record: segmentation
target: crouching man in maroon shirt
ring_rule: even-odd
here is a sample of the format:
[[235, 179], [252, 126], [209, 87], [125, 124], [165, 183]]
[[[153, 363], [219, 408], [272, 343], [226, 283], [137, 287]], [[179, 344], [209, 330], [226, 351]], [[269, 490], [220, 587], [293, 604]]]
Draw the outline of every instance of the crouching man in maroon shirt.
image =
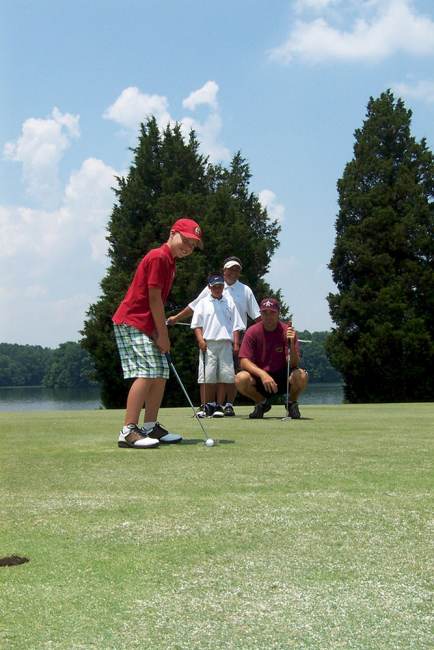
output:
[[[300, 350], [297, 335], [291, 323], [287, 324], [279, 320], [280, 304], [273, 298], [266, 298], [260, 303], [261, 321], [251, 326], [246, 332], [239, 353], [241, 371], [235, 376], [235, 383], [238, 391], [255, 402], [255, 408], [248, 418], [255, 419], [263, 418], [264, 413], [271, 409], [271, 396], [276, 393], [289, 394], [287, 412], [289, 417], [299, 420], [300, 416], [297, 400], [299, 396], [306, 387], [308, 380], [308, 373], [304, 370], [299, 368]], [[288, 382], [288, 361], [289, 363], [289, 385]]]

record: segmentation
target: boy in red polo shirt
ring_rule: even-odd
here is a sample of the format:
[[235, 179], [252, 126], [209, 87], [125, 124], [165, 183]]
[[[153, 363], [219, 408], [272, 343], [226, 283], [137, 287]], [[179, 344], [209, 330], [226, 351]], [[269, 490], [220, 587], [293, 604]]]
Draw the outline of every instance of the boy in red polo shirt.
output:
[[[171, 443], [182, 441], [181, 436], [170, 433], [156, 420], [164, 393], [166, 381], [169, 376], [169, 368], [165, 355], [171, 349], [166, 323], [164, 305], [171, 290], [175, 275], [176, 259], [190, 255], [197, 246], [202, 247], [202, 234], [200, 226], [191, 219], [183, 218], [176, 221], [171, 229], [168, 241], [158, 248], [151, 250], [140, 262], [128, 291], [113, 317], [115, 336], [121, 360], [124, 378], [135, 378], [129, 392], [123, 429], [119, 433], [118, 446], [139, 449], [145, 449], [158, 446], [160, 442]], [[141, 410], [145, 404], [144, 424], [142, 428], [138, 426]]]

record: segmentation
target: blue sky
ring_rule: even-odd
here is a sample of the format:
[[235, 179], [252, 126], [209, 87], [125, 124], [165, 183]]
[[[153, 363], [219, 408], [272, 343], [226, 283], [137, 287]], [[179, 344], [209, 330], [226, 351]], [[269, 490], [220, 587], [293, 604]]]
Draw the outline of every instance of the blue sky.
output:
[[226, 163], [238, 149], [248, 159], [252, 174], [251, 188], [282, 226], [281, 244], [273, 260], [268, 279], [275, 288], [281, 288], [294, 316], [296, 329], [324, 330], [331, 327], [325, 295], [334, 288], [327, 266], [333, 247], [337, 203], [336, 182], [352, 155], [354, 129], [361, 127], [369, 98], [390, 87], [413, 111], [412, 131], [417, 139], [425, 137], [432, 150], [434, 142], [434, 7], [426, 0], [297, 0], [293, 1], [221, 0], [216, 4], [202, 0], [73, 0], [0, 0], [0, 278], [0, 341], [55, 346], [67, 340], [77, 340], [86, 309], [97, 297], [106, 266], [105, 227], [113, 205], [113, 176], [128, 169], [139, 123], [152, 111], [162, 125], [178, 119], [187, 131], [193, 125], [209, 159]]

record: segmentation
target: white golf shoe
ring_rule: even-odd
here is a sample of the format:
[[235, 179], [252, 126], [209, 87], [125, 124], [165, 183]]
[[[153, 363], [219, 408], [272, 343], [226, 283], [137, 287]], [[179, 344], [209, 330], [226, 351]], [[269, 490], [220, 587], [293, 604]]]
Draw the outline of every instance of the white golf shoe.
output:
[[144, 434], [142, 430], [138, 428], [136, 424], [129, 424], [120, 431], [118, 439], [118, 447], [124, 448], [145, 449], [155, 448], [159, 446], [159, 440]]

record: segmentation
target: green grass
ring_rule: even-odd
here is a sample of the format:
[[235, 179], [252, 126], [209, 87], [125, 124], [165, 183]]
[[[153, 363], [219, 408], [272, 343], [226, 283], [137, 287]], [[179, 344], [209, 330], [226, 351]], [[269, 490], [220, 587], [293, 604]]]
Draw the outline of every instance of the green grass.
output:
[[275, 407], [262, 422], [247, 420], [248, 407], [238, 408], [243, 417], [205, 422], [211, 436], [220, 439], [220, 444], [208, 450], [201, 442], [201, 431], [188, 409], [162, 410], [160, 419], [170, 429], [185, 434], [186, 443], [146, 451], [118, 450], [116, 440], [123, 413], [115, 411], [0, 413], [1, 472], [0, 556], [15, 554], [30, 557], [30, 563], [0, 569], [0, 647], [7, 649], [75, 649], [79, 648], [169, 650], [243, 649], [413, 649], [432, 648], [432, 551], [429, 525], [432, 506], [434, 404], [403, 405], [303, 406], [301, 421], [281, 421], [282, 407]]

